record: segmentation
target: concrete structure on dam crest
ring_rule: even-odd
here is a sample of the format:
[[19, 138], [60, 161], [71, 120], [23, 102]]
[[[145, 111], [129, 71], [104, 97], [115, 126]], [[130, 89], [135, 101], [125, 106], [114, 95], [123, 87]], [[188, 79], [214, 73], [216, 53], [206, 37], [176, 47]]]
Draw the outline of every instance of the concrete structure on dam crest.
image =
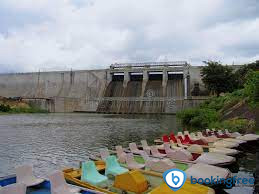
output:
[[191, 66], [186, 62], [161, 62], [139, 63], [130, 63], [112, 64], [109, 69], [97, 70], [58, 71], [50, 72], [19, 73], [5, 74], [0, 74], [0, 96], [9, 97], [20, 97], [24, 100], [32, 104], [48, 110], [51, 112], [72, 112], [77, 111], [92, 112], [115, 113], [174, 113], [187, 107], [191, 107], [196, 105], [203, 101], [206, 97], [202, 97], [196, 94], [196, 97], [192, 96], [192, 92], [197, 85], [199, 89], [203, 88], [200, 76], [200, 67]]

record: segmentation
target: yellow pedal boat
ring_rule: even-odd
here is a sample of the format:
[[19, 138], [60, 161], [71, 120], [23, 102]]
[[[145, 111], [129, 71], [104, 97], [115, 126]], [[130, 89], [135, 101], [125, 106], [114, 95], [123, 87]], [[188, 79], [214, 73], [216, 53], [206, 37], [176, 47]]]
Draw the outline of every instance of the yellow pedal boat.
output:
[[[163, 174], [145, 170], [133, 170], [114, 177], [109, 177], [109, 185], [104, 188], [99, 187], [83, 181], [81, 181], [81, 169], [68, 168], [68, 169], [63, 170], [65, 179], [69, 183], [82, 187], [86, 188], [105, 193], [142, 193], [161, 194], [159, 193], [167, 194], [176, 193], [191, 194], [195, 193], [204, 194], [215, 194], [214, 190], [206, 186], [198, 184], [191, 184], [189, 180], [187, 180], [181, 189], [175, 192], [170, 189], [165, 183], [163, 179], [162, 175]], [[105, 163], [102, 161], [95, 161], [96, 169], [102, 174], [104, 174], [105, 168]]]

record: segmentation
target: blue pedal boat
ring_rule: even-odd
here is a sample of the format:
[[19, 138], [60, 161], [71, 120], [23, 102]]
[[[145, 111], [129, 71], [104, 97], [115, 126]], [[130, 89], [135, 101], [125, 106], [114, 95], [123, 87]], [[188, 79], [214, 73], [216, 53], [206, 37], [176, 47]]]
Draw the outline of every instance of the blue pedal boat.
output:
[[[30, 187], [27, 187], [26, 192], [26, 194], [51, 194], [51, 186], [50, 181], [46, 180], [44, 181], [38, 185]], [[0, 189], [1, 191], [1, 187], [6, 187], [4, 186], [10, 185], [16, 183], [16, 175], [8, 175], [10, 176], [0, 177]], [[85, 194], [95, 194], [96, 192], [88, 190], [81, 189], [80, 193]]]

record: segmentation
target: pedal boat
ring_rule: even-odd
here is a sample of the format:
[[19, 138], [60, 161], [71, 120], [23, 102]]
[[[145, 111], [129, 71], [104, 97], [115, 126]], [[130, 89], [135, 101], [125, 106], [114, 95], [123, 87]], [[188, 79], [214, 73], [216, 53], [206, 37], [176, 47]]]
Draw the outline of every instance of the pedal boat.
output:
[[[19, 183], [17, 183], [17, 179], [16, 175], [8, 175], [10, 176], [5, 176], [0, 178], [0, 193], [3, 194], [51, 194], [51, 185], [49, 180], [45, 180], [39, 184], [34, 186], [26, 187], [26, 185]], [[78, 194], [95, 194], [96, 192], [88, 190], [87, 192], [85, 189], [78, 188], [79, 190]]]
[[[157, 194], [161, 193], [170, 194], [176, 193], [170, 189], [166, 184], [166, 187], [161, 173], [156, 173], [151, 171], [139, 170], [131, 170], [128, 172], [118, 175], [114, 177], [109, 177], [109, 185], [104, 188], [99, 187], [83, 181], [81, 181], [81, 173], [82, 173], [81, 169], [76, 169], [70, 168], [63, 171], [66, 180], [70, 183], [78, 186], [95, 190], [104, 193], [148, 193]], [[215, 192], [214, 190], [206, 186], [201, 185], [197, 184], [191, 184], [188, 179], [181, 189], [182, 192], [187, 193], [207, 193], [214, 194]], [[104, 174], [105, 170], [105, 161], [95, 161], [96, 169], [100, 172], [98, 173]]]
[[[129, 169], [138, 170], [143, 169], [147, 171], [152, 171], [158, 173], [162, 173], [170, 169], [176, 168], [186, 172], [187, 176], [190, 180], [191, 177], [198, 179], [201, 178], [206, 179], [204, 178], [209, 178], [209, 179], [213, 176], [222, 179], [226, 180], [226, 179], [231, 177], [232, 173], [227, 169], [206, 164], [199, 163], [195, 164], [190, 162], [183, 163], [178, 161], [173, 161], [167, 158], [159, 158], [151, 157], [145, 152], [141, 152], [140, 155], [129, 153], [118, 151], [117, 156], [119, 159], [120, 165]], [[105, 161], [107, 157], [109, 157], [111, 153], [115, 152], [109, 152], [107, 148], [100, 150], [101, 160]], [[210, 185], [215, 188], [222, 188], [223, 184]], [[98, 157], [97, 160], [100, 160]], [[118, 145], [117, 148], [118, 150]]]
[[[150, 150], [146, 150], [148, 149], [144, 147], [144, 151], [156, 157], [159, 153], [157, 153], [159, 150], [160, 154], [160, 156], [167, 157], [173, 160], [177, 160], [183, 162], [187, 162], [191, 161], [195, 163], [203, 163], [216, 166], [225, 167], [236, 162], [236, 160], [234, 157], [225, 155], [223, 154], [211, 152], [204, 153], [200, 153], [196, 152], [197, 153], [192, 153], [182, 147], [177, 147], [167, 142], [163, 144], [155, 146], [150, 146]], [[132, 153], [139, 154], [138, 147], [134, 144], [136, 143], [131, 143], [129, 149]], [[197, 144], [196, 146], [192, 145], [195, 147], [199, 147]], [[147, 145], [145, 145], [145, 147], [149, 146]]]
[[215, 131], [217, 130], [214, 129], [210, 130], [211, 129], [207, 129], [201, 133], [203, 134], [203, 135], [208, 137], [215, 136], [219, 138], [221, 143], [221, 141], [227, 142], [238, 143], [239, 143], [239, 149], [248, 152], [254, 152], [259, 144], [259, 135], [253, 134], [245, 134], [243, 135], [238, 132], [234, 132], [232, 133], [227, 130], [229, 129]]

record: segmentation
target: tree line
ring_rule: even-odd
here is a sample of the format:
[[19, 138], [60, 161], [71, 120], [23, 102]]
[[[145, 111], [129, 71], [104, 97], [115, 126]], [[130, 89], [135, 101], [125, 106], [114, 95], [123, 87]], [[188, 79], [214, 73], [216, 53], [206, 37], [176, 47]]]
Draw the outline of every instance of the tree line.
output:
[[259, 60], [255, 61], [255, 62], [243, 65], [243, 66], [236, 70], [231, 67], [232, 66], [227, 65], [223, 65], [219, 62], [213, 61], [204, 61], [204, 62], [207, 66], [203, 67], [201, 71], [202, 80], [209, 92], [218, 96], [220, 95], [220, 93], [232, 92], [235, 90], [244, 88], [244, 84], [245, 84], [248, 78], [250, 72], [259, 70]]

